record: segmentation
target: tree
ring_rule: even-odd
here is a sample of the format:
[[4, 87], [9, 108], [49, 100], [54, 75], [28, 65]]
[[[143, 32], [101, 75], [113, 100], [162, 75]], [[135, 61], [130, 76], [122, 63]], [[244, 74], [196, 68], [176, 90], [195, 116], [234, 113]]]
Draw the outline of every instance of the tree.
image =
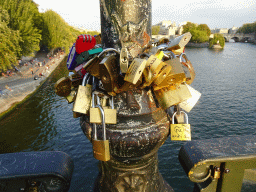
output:
[[214, 34], [214, 38], [211, 38], [209, 41], [209, 46], [210, 48], [214, 45], [219, 43], [222, 48], [224, 48], [225, 44], [225, 39], [222, 34]]
[[160, 26], [152, 26], [152, 35], [158, 35], [159, 31], [160, 31]]
[[46, 46], [50, 49], [54, 49], [60, 47], [64, 47], [66, 51], [68, 51], [70, 46], [73, 44], [76, 39], [78, 35], [78, 32], [72, 27], [68, 25], [60, 15], [55, 12], [51, 10], [47, 10], [42, 16], [43, 20], [42, 39], [42, 45]]
[[252, 23], [248, 23], [241, 25], [243, 26], [239, 28], [237, 32], [238, 33], [244, 33], [245, 34], [252, 33], [256, 32], [256, 22]]
[[208, 42], [209, 41], [209, 37], [205, 31], [202, 31], [195, 29], [191, 30], [190, 31], [190, 32], [192, 36], [191, 40], [190, 40], [191, 42], [200, 43]]
[[10, 18], [7, 11], [3, 9], [0, 6], [0, 69], [1, 71], [5, 71], [12, 68], [12, 64], [16, 65], [17, 63], [17, 56], [20, 53], [21, 49], [19, 45], [19, 40], [20, 42], [21, 38], [18, 31], [13, 30], [8, 27], [9, 22]]
[[183, 26], [183, 34], [187, 32], [192, 32], [190, 31], [196, 29], [196, 24], [195, 23], [187, 22], [187, 24]]
[[0, 6], [7, 11], [10, 17], [10, 22], [9, 20], [8, 27], [11, 29], [19, 32], [21, 39], [19, 39], [19, 44], [21, 48], [21, 51], [19, 55], [16, 56], [20, 57], [22, 55], [28, 55], [33, 52], [39, 50], [39, 43], [41, 39], [41, 35], [39, 29], [35, 27], [35, 23], [33, 23], [37, 20], [39, 13], [37, 6], [32, 0], [1, 0], [0, 2]]
[[197, 29], [201, 31], [205, 31], [209, 37], [211, 33], [211, 31], [207, 24], [201, 24], [199, 25], [198, 25]]

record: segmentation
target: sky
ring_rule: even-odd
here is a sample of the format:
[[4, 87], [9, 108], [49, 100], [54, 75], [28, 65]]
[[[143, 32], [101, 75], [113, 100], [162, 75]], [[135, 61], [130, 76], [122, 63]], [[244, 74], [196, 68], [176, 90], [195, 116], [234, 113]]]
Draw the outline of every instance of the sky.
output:
[[[224, 28], [241, 27], [245, 23], [252, 23], [256, 21], [256, 0], [233, 0], [229, 1], [221, 0], [185, 0], [181, 1], [161, 0], [152, 0], [152, 25], [156, 24], [164, 20], [170, 20], [178, 24], [184, 21], [188, 21], [200, 24], [207, 24], [210, 29], [219, 28]], [[47, 9], [51, 9], [56, 12], [70, 25], [78, 27], [83, 27], [86, 29], [100, 31], [100, 13], [99, 0], [73, 0], [69, 1], [57, 0], [35, 0], [33, 1], [39, 5], [39, 11], [42, 12], [46, 11]]]

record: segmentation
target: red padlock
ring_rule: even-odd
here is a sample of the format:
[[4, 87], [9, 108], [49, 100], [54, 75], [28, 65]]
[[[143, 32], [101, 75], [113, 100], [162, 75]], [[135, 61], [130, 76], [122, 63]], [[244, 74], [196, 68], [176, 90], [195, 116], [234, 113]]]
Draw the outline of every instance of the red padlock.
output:
[[76, 46], [75, 44], [76, 51], [79, 55], [80, 54], [85, 51], [87, 51], [91, 49], [96, 45], [96, 41], [95, 37], [94, 37], [90, 35], [82, 35], [78, 36], [78, 37], [76, 41]]

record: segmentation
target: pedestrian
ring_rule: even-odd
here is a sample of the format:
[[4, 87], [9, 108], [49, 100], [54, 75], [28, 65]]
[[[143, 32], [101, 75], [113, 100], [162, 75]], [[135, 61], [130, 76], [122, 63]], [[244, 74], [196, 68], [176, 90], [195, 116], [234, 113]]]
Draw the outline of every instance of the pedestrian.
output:
[[33, 76], [34, 71], [33, 73], [33, 68], [30, 68], [30, 70]]
[[8, 89], [9, 91], [13, 91], [12, 90], [6, 83], [5, 88]]
[[44, 61], [46, 60], [43, 60], [43, 64], [44, 66], [46, 62]]
[[0, 96], [4, 95], [3, 94], [1, 87], [0, 90]]

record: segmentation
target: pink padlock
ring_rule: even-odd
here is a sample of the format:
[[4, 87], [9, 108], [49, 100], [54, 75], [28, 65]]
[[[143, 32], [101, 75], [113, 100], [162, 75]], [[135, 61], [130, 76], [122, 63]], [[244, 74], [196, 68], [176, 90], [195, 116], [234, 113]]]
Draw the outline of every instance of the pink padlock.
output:
[[76, 41], [76, 46], [75, 44], [76, 51], [79, 55], [80, 54], [85, 51], [87, 51], [91, 49], [96, 45], [96, 41], [95, 37], [94, 37], [90, 35], [82, 35], [78, 36], [78, 37]]

